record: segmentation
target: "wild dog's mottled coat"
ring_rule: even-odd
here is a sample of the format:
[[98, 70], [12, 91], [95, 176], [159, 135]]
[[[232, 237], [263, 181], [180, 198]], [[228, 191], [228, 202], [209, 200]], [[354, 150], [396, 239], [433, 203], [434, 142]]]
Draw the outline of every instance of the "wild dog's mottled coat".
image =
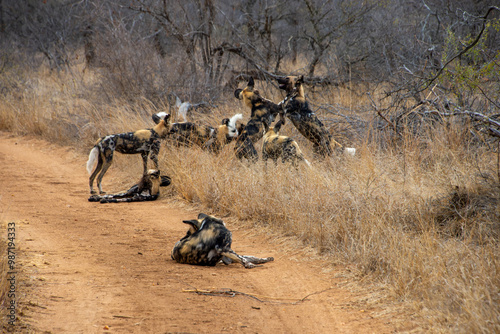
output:
[[313, 148], [315, 155], [322, 157], [331, 156], [333, 152], [332, 144], [340, 148], [340, 144], [333, 140], [331, 135], [315, 114], [310, 108], [308, 103], [305, 98], [303, 83], [303, 77], [288, 76], [288, 77], [278, 79], [279, 88], [286, 91], [287, 95], [286, 99], [282, 102], [285, 110], [285, 115], [289, 118], [300, 133], [313, 143]]
[[195, 144], [202, 148], [213, 152], [218, 153], [222, 147], [238, 136], [238, 131], [236, 127], [236, 122], [242, 118], [242, 114], [236, 114], [231, 119], [227, 118], [223, 119], [221, 124], [216, 128], [208, 126], [199, 126], [191, 122], [175, 123], [171, 124], [169, 135], [175, 142], [177, 144], [188, 146]]
[[138, 184], [134, 185], [130, 189], [123, 193], [104, 195], [91, 195], [88, 200], [91, 202], [110, 203], [127, 202], [152, 201], [158, 199], [160, 192], [160, 186], [166, 186], [170, 184], [170, 178], [166, 176], [160, 176], [160, 171], [156, 170], [149, 170], [141, 179]]
[[297, 167], [299, 162], [306, 162], [309, 166], [309, 162], [304, 157], [296, 141], [289, 137], [279, 135], [279, 131], [282, 125], [282, 120], [279, 120], [274, 127], [268, 127], [266, 122], [265, 124], [266, 132], [263, 137], [262, 154], [262, 158], [265, 162], [270, 158], [276, 163], [281, 157], [282, 163], [289, 162], [295, 167]]
[[[143, 162], [143, 175], [147, 175], [147, 164], [148, 156], [153, 161], [156, 170], [158, 167], [158, 156], [160, 148], [160, 140], [167, 136], [169, 129], [169, 115], [166, 113], [163, 119], [153, 114], [153, 120], [157, 123], [153, 128], [140, 130], [132, 132], [110, 135], [100, 138], [91, 151], [87, 163], [87, 171], [91, 174], [89, 179], [90, 193], [94, 195], [93, 183], [98, 173], [97, 182], [99, 192], [103, 195], [102, 186], [102, 178], [112, 163], [114, 151], [125, 154], [141, 154]], [[92, 173], [92, 169], [97, 159], [97, 165]]]
[[245, 158], [251, 161], [257, 160], [258, 154], [254, 146], [255, 143], [262, 138], [264, 131], [264, 122], [271, 124], [275, 119], [281, 110], [279, 106], [271, 101], [264, 98], [259, 94], [258, 90], [254, 90], [254, 81], [251, 77], [246, 87], [242, 89], [237, 89], [234, 94], [236, 98], [243, 100], [245, 104], [251, 109], [251, 115], [250, 120], [246, 125], [243, 131], [237, 139], [235, 147], [236, 155], [239, 159]]
[[228, 144], [232, 141], [237, 138], [240, 133], [237, 126], [237, 121], [242, 119], [242, 114], [236, 114], [232, 117], [223, 119], [221, 125], [217, 128], [215, 136], [205, 144], [206, 149], [207, 148], [214, 153], [218, 153], [224, 146]]
[[232, 235], [222, 220], [215, 217], [200, 213], [197, 220], [185, 220], [182, 222], [191, 225], [186, 235], [175, 244], [171, 254], [172, 259], [180, 263], [196, 265], [210, 266], [214, 266], [222, 260], [226, 264], [237, 262], [248, 268], [254, 268], [256, 264], [266, 263], [275, 260], [271, 257], [265, 258], [259, 258], [251, 256], [240, 256], [231, 249]]
[[190, 146], [194, 144], [198, 146], [203, 147], [205, 143], [215, 135], [215, 128], [208, 126], [199, 126], [194, 123], [190, 122], [183, 122], [179, 123], [172, 123], [170, 128], [169, 137], [174, 140], [175, 144], [185, 146]]

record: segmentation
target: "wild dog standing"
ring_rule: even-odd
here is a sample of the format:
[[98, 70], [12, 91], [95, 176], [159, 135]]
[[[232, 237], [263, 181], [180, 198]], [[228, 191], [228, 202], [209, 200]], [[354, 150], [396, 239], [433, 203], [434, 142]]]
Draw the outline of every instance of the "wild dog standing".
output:
[[207, 149], [213, 152], [218, 153], [223, 146], [231, 141], [238, 136], [238, 131], [235, 123], [242, 118], [242, 114], [236, 114], [231, 119], [227, 118], [223, 119], [222, 123], [216, 128], [208, 126], [199, 126], [190, 122], [176, 123], [172, 123], [170, 128], [169, 135], [174, 139], [176, 143], [188, 146], [195, 144], [204, 149]]
[[170, 178], [166, 176], [160, 176], [160, 171], [156, 170], [149, 170], [146, 175], [143, 175], [139, 183], [131, 187], [130, 189], [123, 193], [104, 195], [91, 195], [88, 200], [91, 202], [110, 203], [127, 202], [152, 201], [158, 199], [160, 191], [160, 186], [166, 186], [170, 184]]
[[274, 127], [268, 127], [267, 123], [264, 121], [265, 129], [265, 133], [263, 138], [262, 153], [262, 158], [266, 163], [269, 157], [276, 163], [280, 157], [283, 163], [290, 162], [295, 167], [297, 167], [299, 162], [305, 162], [308, 166], [310, 164], [304, 157], [296, 141], [289, 137], [279, 135], [279, 131], [282, 125], [282, 120], [279, 120]]
[[234, 93], [235, 97], [244, 101], [245, 105], [251, 108], [251, 116], [243, 131], [237, 139], [235, 147], [236, 155], [239, 159], [246, 158], [250, 161], [254, 161], [258, 159], [258, 154], [254, 146], [255, 143], [262, 138], [264, 131], [264, 122], [271, 124], [275, 119], [281, 110], [279, 106], [271, 101], [264, 98], [259, 94], [258, 90], [254, 90], [254, 79], [251, 77], [246, 87], [242, 89], [237, 89]]
[[332, 144], [341, 148], [342, 146], [334, 140], [329, 132], [315, 114], [310, 108], [308, 103], [305, 98], [303, 83], [303, 76], [298, 77], [292, 76], [278, 79], [279, 88], [287, 92], [287, 96], [282, 103], [285, 111], [285, 115], [289, 118], [300, 133], [313, 143], [313, 150], [316, 156], [322, 157], [331, 156], [333, 152]]
[[[169, 121], [170, 115], [164, 113], [163, 118], [154, 113], [153, 120], [156, 124], [153, 128], [140, 130], [132, 132], [110, 135], [100, 138], [91, 151], [87, 163], [87, 170], [90, 175], [89, 181], [90, 193], [94, 195], [93, 183], [98, 173], [97, 184], [100, 194], [103, 194], [102, 187], [102, 178], [112, 163], [113, 157], [115, 151], [125, 154], [141, 154], [144, 169], [142, 175], [147, 175], [147, 161], [149, 156], [155, 165], [155, 169], [158, 169], [158, 156], [160, 148], [160, 140], [165, 138], [169, 131]], [[96, 160], [98, 161], [96, 167], [92, 173], [92, 169]]]
[[215, 266], [221, 259], [226, 265], [236, 261], [247, 268], [253, 268], [257, 265], [275, 260], [271, 257], [265, 258], [259, 258], [251, 256], [243, 256], [239, 255], [231, 249], [232, 235], [222, 220], [215, 217], [200, 213], [197, 220], [185, 220], [182, 222], [191, 225], [186, 235], [175, 244], [171, 254], [172, 259], [180, 263], [196, 265], [211, 266]]

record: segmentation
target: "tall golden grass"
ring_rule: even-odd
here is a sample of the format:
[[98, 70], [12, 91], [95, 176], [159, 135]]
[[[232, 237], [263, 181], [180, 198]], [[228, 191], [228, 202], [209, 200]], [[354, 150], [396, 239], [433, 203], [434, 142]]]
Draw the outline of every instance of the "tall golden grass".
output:
[[[264, 166], [262, 162], [250, 165], [235, 158], [232, 145], [227, 146], [217, 157], [196, 147], [188, 148], [164, 144], [161, 153], [161, 171], [172, 177], [173, 182], [168, 194], [221, 215], [230, 215], [242, 221], [250, 228], [268, 227], [279, 233], [294, 237], [313, 247], [336, 263], [354, 265], [362, 276], [390, 287], [392, 296], [413, 306], [428, 329], [434, 332], [491, 333], [500, 332], [500, 254], [499, 250], [500, 218], [500, 189], [496, 174], [496, 154], [485, 145], [471, 144], [467, 124], [450, 121], [443, 125], [433, 125], [417, 137], [409, 131], [396, 139], [383, 139], [387, 142], [383, 149], [374, 136], [356, 136], [357, 140], [347, 145], [358, 147], [355, 157], [337, 156], [322, 162], [314, 161], [310, 147], [287, 122], [284, 132], [297, 138], [308, 160], [313, 162], [312, 167], [300, 166], [297, 170], [281, 164]], [[3, 93], [4, 103], [0, 104], [0, 128], [21, 135], [32, 135], [73, 147], [85, 155], [99, 136], [151, 126], [150, 114], [168, 109], [167, 105], [158, 108], [145, 101], [132, 104], [117, 97], [100, 97], [95, 92], [102, 80], [91, 71], [76, 80], [73, 74], [41, 72], [25, 74], [28, 79]], [[248, 118], [249, 111], [231, 96], [211, 115], [196, 116], [195, 122], [217, 126], [222, 118], [241, 112]], [[351, 92], [336, 90], [320, 97], [345, 106], [357, 117], [366, 117], [356, 113]], [[139, 160], [118, 158], [112, 168], [129, 168], [131, 182], [136, 180], [141, 171]], [[281, 94], [277, 92], [272, 98], [279, 99]]]

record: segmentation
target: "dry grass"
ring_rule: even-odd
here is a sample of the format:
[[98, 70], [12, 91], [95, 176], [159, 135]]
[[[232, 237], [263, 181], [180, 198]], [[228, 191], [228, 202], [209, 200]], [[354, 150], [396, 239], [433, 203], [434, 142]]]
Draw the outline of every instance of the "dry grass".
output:
[[[471, 144], [466, 125], [451, 122], [445, 126], [434, 125], [418, 137], [408, 133], [397, 139], [388, 136], [346, 135], [348, 146], [355, 145], [358, 149], [356, 157], [336, 157], [324, 162], [313, 162], [312, 169], [302, 166], [297, 170], [281, 165], [246, 164], [235, 159], [232, 145], [228, 146], [216, 157], [197, 148], [181, 148], [164, 145], [161, 154], [161, 169], [174, 179], [167, 195], [193, 203], [219, 215], [231, 215], [252, 228], [267, 226], [282, 234], [295, 237], [326, 255], [335, 263], [355, 265], [362, 276], [391, 287], [393, 297], [413, 305], [427, 328], [434, 332], [491, 333], [500, 332], [500, 254], [499, 250], [500, 190], [496, 174], [496, 154], [483, 145]], [[132, 103], [96, 92], [102, 81], [91, 71], [77, 81], [71, 75], [37, 72], [4, 93], [0, 114], [1, 128], [22, 135], [29, 134], [74, 147], [86, 154], [97, 138], [102, 135], [151, 126], [150, 113], [168, 109], [167, 105], [156, 107], [147, 101]], [[369, 103], [358, 96], [354, 100], [350, 90], [337, 89], [332, 91], [310, 93], [319, 103], [341, 105], [355, 117], [367, 117], [355, 103]], [[211, 115], [197, 115], [196, 122], [216, 126], [222, 118], [241, 112], [248, 117], [248, 111], [231, 96]], [[113, 168], [130, 169], [131, 180], [123, 183], [128, 185], [135, 181], [141, 170], [140, 160], [116, 158]], [[309, 160], [313, 160], [309, 144], [300, 138], [288, 123], [283, 132], [295, 137]], [[264, 95], [279, 101], [281, 95], [270, 86], [261, 88]], [[115, 180], [104, 179], [108, 185]]]

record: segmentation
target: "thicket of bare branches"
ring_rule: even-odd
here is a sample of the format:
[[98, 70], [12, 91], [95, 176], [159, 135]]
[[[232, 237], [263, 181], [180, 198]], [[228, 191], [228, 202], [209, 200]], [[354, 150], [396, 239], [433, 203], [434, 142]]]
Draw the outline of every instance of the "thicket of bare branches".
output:
[[[223, 93], [234, 89], [238, 82], [252, 76], [265, 81], [284, 74], [304, 74], [310, 86], [345, 86], [352, 83], [368, 83], [373, 91], [376, 84], [383, 83], [386, 95], [377, 97], [368, 108], [380, 115], [378, 127], [391, 129], [399, 134], [399, 127], [416, 118], [425, 119], [430, 115], [466, 115], [486, 129], [489, 135], [498, 136], [498, 122], [500, 71], [500, 11], [495, 0], [473, 1], [417, 0], [413, 1], [391, 0], [384, 1], [364, 0], [258, 0], [254, 1], [174, 0], [63, 0], [29, 1], [0, 0], [0, 70], [13, 65], [16, 60], [22, 59], [22, 65], [36, 67], [45, 61], [54, 71], [71, 71], [71, 65], [85, 61], [85, 70], [92, 67], [107, 80], [103, 92], [113, 92], [133, 101], [144, 98], [160, 104], [172, 92], [181, 95], [182, 100], [217, 102]], [[330, 109], [323, 104], [317, 108]]]

